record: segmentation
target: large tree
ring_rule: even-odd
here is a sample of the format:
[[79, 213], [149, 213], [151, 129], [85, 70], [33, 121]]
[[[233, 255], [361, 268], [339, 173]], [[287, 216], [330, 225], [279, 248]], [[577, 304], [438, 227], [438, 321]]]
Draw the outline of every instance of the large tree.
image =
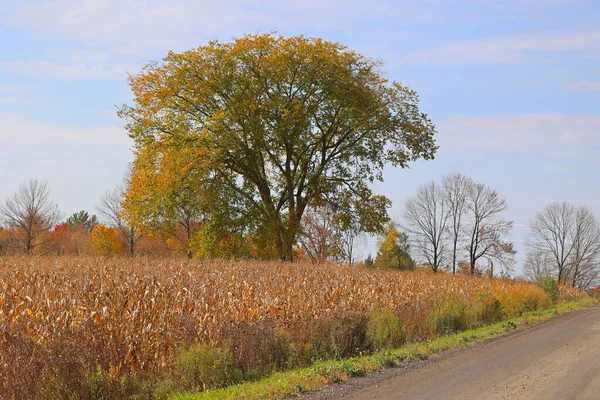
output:
[[42, 244], [41, 237], [60, 221], [61, 215], [57, 205], [50, 198], [50, 191], [45, 181], [33, 179], [20, 185], [16, 193], [12, 196], [6, 199], [4, 203], [0, 207], [0, 216], [5, 224], [12, 228], [17, 242], [20, 243], [27, 254], [31, 254], [36, 247]]
[[600, 224], [590, 209], [584, 206], [578, 206], [575, 213], [573, 232], [573, 238], [574, 246], [570, 261], [569, 276], [570, 284], [574, 287], [585, 289], [589, 289], [598, 285], [600, 278]]
[[329, 193], [342, 193], [368, 204], [374, 197], [368, 185], [376, 179], [381, 180], [384, 166], [388, 164], [403, 168], [411, 161], [421, 158], [432, 159], [436, 150], [433, 123], [419, 110], [417, 93], [384, 77], [379, 63], [339, 44], [301, 36], [287, 38], [271, 34], [246, 36], [228, 43], [215, 42], [181, 53], [170, 52], [162, 62], [148, 64], [140, 74], [129, 78], [135, 99], [132, 106], [123, 106], [119, 112], [135, 144], [136, 155], [148, 148], [203, 151], [219, 184], [233, 190], [237, 195], [229, 201], [243, 204], [263, 232], [267, 232], [282, 259], [293, 260], [293, 249], [305, 210], [315, 203], [323, 202]]

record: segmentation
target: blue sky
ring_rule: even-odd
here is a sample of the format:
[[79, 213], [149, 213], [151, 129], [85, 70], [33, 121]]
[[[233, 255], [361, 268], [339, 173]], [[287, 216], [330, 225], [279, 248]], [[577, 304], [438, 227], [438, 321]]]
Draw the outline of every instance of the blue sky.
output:
[[93, 210], [103, 192], [116, 184], [131, 157], [129, 140], [115, 112], [116, 107], [131, 100], [126, 73], [135, 73], [150, 60], [160, 60], [168, 50], [181, 51], [215, 39], [225, 40], [248, 33], [277, 31], [285, 35], [303, 34], [338, 41], [369, 56], [383, 60], [388, 77], [408, 85], [420, 94], [422, 108], [437, 123], [440, 149], [435, 161], [415, 163], [409, 170], [386, 170], [385, 182], [375, 187], [393, 200], [392, 215], [399, 216], [405, 199], [421, 184], [451, 172], [460, 171], [497, 189], [510, 202], [507, 216], [516, 222], [513, 238], [523, 258], [527, 222], [548, 202], [562, 199], [589, 206], [600, 215], [600, 29], [600, 3], [596, 0], [516, 0], [324, 1], [199, 1], [187, 0], [153, 1], [92, 0], [18, 1], [0, 0], [0, 199], [12, 193], [21, 181], [34, 177], [48, 179], [54, 197], [66, 215], [81, 209]]

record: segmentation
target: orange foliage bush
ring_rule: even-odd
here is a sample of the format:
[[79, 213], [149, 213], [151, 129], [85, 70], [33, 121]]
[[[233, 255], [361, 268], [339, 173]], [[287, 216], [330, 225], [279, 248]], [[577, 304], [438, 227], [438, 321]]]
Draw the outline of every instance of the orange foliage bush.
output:
[[95, 253], [103, 255], [112, 255], [122, 253], [125, 251], [124, 246], [120, 237], [119, 231], [115, 228], [108, 227], [102, 224], [97, 224], [94, 228], [91, 235], [91, 239], [93, 247]]
[[491, 292], [494, 297], [497, 298], [505, 314], [509, 316], [520, 315], [525, 312], [536, 310], [540, 310], [548, 308], [551, 304], [551, 300], [549, 295], [539, 288], [531, 284], [522, 281], [518, 282], [508, 281], [513, 284], [507, 285], [505, 280], [495, 280], [492, 285]]
[[559, 301], [570, 301], [574, 300], [581, 299], [587, 296], [586, 292], [582, 290], [577, 289], [565, 284], [561, 284], [559, 287]]

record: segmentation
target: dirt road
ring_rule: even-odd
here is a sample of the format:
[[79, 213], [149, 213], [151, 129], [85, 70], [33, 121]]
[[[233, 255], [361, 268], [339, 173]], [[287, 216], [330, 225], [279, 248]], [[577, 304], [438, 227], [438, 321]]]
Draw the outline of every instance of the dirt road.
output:
[[532, 328], [497, 340], [477, 344], [469, 348], [440, 356], [424, 362], [416, 363], [408, 367], [389, 370], [381, 374], [353, 380], [347, 384], [334, 387], [311, 397], [317, 399], [351, 399], [355, 400], [388, 399], [559, 399], [600, 400], [600, 307], [595, 307], [560, 316]]

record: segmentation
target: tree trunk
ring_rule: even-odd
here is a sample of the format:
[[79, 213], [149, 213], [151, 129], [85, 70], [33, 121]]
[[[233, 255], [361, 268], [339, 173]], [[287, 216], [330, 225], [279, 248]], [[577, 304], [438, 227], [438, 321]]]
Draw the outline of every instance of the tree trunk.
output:
[[188, 259], [192, 259], [193, 255], [192, 251], [190, 247], [191, 237], [191, 218], [187, 218], [185, 222], [186, 234], [187, 241], [186, 242], [187, 250], [186, 254]]
[[456, 263], [457, 245], [457, 241], [456, 238], [453, 242], [453, 267], [452, 271], [453, 275], [456, 274]]
[[31, 252], [33, 248], [33, 239], [31, 234], [30, 236], [29, 232], [26, 236], [26, 253], [27, 255], [31, 255]]
[[134, 255], [135, 237], [134, 238], [135, 234], [133, 231], [130, 231], [130, 234], [128, 246], [128, 252], [130, 257], [133, 257]]
[[[290, 216], [287, 221], [287, 226], [283, 226], [283, 223], [278, 223], [279, 230], [278, 239], [278, 247], [280, 250], [280, 259], [283, 261], [294, 262], [294, 254], [293, 249], [301, 224], [301, 210], [299, 209], [294, 211], [295, 216]], [[300, 214], [300, 216], [296, 215]]]

